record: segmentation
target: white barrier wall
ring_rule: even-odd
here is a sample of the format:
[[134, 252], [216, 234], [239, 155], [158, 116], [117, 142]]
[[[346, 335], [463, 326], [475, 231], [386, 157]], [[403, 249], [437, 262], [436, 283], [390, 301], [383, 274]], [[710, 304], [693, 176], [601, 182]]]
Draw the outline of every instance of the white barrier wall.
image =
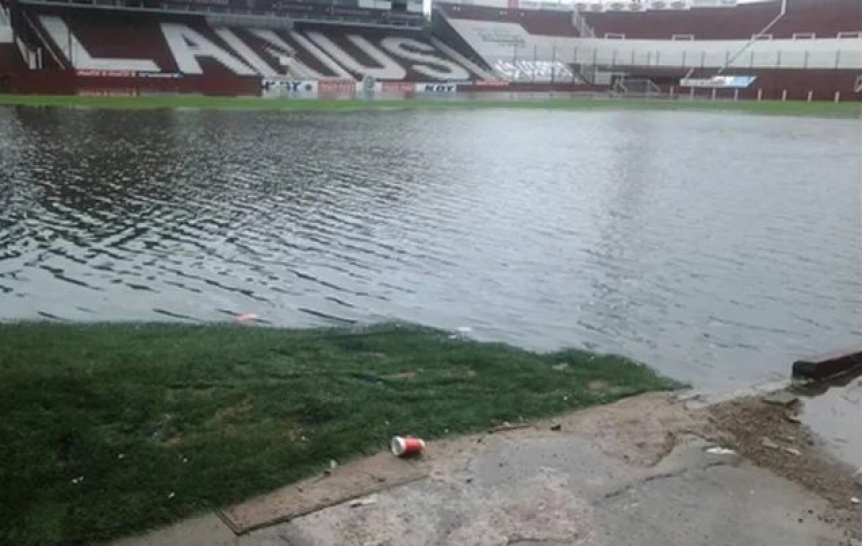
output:
[[596, 64], [699, 68], [700, 67], [763, 68], [862, 69], [862, 39], [834, 39], [782, 40], [757, 41], [746, 48], [747, 41], [725, 41], [711, 40], [683, 41], [641, 40], [577, 40], [574, 46], [579, 49], [573, 54], [575, 61]]
[[0, 5], [0, 44], [10, 44], [14, 42], [14, 35], [6, 8]]
[[725, 66], [729, 61], [732, 68], [789, 68], [862, 69], [862, 38], [843, 38], [764, 40], [756, 42], [746, 48], [747, 40], [628, 40], [540, 36], [527, 33], [521, 25], [516, 23], [449, 19], [450, 24], [485, 60], [502, 75], [512, 63], [560, 61], [565, 63], [690, 68], [717, 68]]
[[409, 95], [446, 96], [455, 94], [458, 89], [458, 84], [454, 82], [371, 82], [367, 83], [348, 80], [299, 80], [287, 78], [263, 78], [262, 83], [262, 93], [263, 98], [282, 99], [353, 98], [363, 96], [404, 96]]

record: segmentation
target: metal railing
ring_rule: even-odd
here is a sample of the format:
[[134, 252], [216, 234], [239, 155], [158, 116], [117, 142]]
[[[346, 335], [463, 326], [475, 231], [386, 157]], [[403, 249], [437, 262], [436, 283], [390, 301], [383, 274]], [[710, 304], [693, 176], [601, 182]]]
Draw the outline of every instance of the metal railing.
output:
[[785, 16], [787, 9], [787, 0], [782, 0], [779, 13], [766, 25], [735, 53], [731, 56], [726, 64], [719, 68], [718, 74], [722, 74], [730, 65], [757, 41], [766, 34]]
[[[581, 38], [595, 39], [595, 35], [594, 30], [588, 24], [585, 19], [577, 9], [574, 9], [572, 17], [572, 22], [579, 34]], [[594, 64], [590, 63], [580, 63], [579, 70], [581, 77], [590, 83], [597, 83], [596, 72], [596, 68]]]

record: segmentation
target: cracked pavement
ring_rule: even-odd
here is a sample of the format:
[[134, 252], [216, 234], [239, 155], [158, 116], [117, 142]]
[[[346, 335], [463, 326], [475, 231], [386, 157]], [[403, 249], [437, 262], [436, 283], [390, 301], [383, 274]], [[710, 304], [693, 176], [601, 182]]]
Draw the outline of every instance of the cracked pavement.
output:
[[[835, 511], [825, 499], [734, 454], [713, 455], [705, 450], [712, 444], [697, 435], [708, 419], [704, 414], [687, 410], [667, 395], [651, 395], [583, 411], [524, 430], [473, 436], [429, 444], [425, 461], [430, 477], [377, 493], [373, 503], [351, 507], [349, 502], [332, 506], [287, 522], [236, 537], [212, 514], [119, 543], [132, 546], [181, 544], [282, 545], [300, 546], [319, 545], [584, 545], [605, 546], [650, 545], [665, 546], [720, 545], [833, 546], [862, 544], [851, 539], [853, 532], [822, 516]], [[549, 424], [560, 425], [561, 431], [551, 431]]]

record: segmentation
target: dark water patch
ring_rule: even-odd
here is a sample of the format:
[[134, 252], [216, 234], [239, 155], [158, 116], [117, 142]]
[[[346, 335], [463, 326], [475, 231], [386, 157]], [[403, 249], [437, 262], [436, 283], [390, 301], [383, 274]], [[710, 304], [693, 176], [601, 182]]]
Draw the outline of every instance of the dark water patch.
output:
[[824, 443], [824, 447], [840, 459], [862, 471], [862, 369], [828, 382], [811, 385], [798, 391], [804, 395], [801, 416], [802, 422], [814, 430]]

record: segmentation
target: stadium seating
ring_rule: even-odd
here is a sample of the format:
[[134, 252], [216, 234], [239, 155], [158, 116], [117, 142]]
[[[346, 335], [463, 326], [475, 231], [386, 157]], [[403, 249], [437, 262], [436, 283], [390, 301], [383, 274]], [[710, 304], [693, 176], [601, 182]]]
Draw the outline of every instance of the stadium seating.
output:
[[57, 59], [61, 68], [121, 72], [218, 76], [284, 76], [309, 79], [361, 79], [367, 75], [385, 81], [455, 81], [472, 79], [480, 69], [451, 50], [444, 51], [418, 28], [322, 24], [296, 21], [292, 29], [210, 25], [205, 16], [60, 8], [31, 7], [25, 13], [34, 26], [33, 37], [47, 52], [46, 59]]
[[584, 83], [572, 64], [575, 46], [574, 41], [579, 35], [572, 22], [572, 12], [490, 8], [479, 6], [440, 4], [434, 10], [432, 29], [453, 29], [466, 56], [477, 56], [500, 77], [507, 80], [527, 82], [553, 82]]
[[571, 12], [510, 9], [504, 9], [482, 6], [451, 4], [439, 4], [438, 9], [441, 14], [451, 18], [477, 21], [506, 22], [520, 25], [530, 34], [549, 36], [578, 36], [578, 32], [572, 24]]
[[781, 3], [777, 0], [736, 5], [717, 2], [714, 7], [695, 7], [687, 9], [649, 9], [629, 10], [606, 7], [608, 11], [594, 11], [592, 6], [584, 5], [581, 12], [542, 11], [481, 6], [438, 4], [434, 12], [436, 28], [451, 28], [456, 32], [463, 51], [472, 52], [506, 79], [521, 81], [540, 81], [530, 69], [558, 61], [570, 66], [573, 79], [590, 73], [592, 84], [609, 84], [621, 74], [652, 78], [662, 85], [675, 83], [692, 70], [703, 69], [713, 75], [724, 69], [741, 73], [764, 73], [763, 82], [770, 90], [783, 84], [794, 90], [808, 87], [815, 97], [823, 98], [837, 90], [854, 94], [856, 76], [862, 73], [862, 2], [858, 0], [788, 0], [786, 13], [781, 17]]
[[768, 33], [774, 38], [790, 38], [796, 37], [821, 38], [832, 38], [842, 34], [846, 35], [855, 33], [862, 34], [862, 3], [858, 0], [797, 0], [789, 3], [787, 12]]
[[659, 39], [668, 40], [675, 36], [687, 35], [699, 40], [749, 39], [767, 25], [780, 11], [780, 4], [776, 1], [770, 1], [723, 8], [696, 8], [689, 10], [649, 10], [642, 12], [617, 12], [583, 13], [586, 22], [593, 28], [596, 37], [623, 36], [627, 39]]

